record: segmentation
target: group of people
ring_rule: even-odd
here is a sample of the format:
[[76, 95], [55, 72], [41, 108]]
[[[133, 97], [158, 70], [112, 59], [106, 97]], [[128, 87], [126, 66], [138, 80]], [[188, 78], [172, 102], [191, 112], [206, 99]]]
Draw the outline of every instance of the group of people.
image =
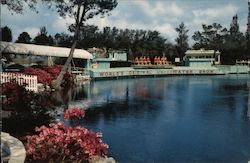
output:
[[[151, 60], [149, 56], [148, 57], [144, 56], [145, 57], [136, 57], [134, 60], [135, 65], [152, 65]], [[169, 65], [169, 62], [167, 61], [167, 57], [163, 56], [164, 57], [156, 56], [155, 56], [153, 60], [153, 64], [156, 65]]]

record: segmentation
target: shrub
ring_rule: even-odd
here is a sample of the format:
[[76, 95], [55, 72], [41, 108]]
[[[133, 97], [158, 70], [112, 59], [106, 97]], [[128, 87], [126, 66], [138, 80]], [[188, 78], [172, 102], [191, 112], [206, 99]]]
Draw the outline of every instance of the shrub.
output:
[[[38, 79], [38, 82], [47, 85], [51, 85], [53, 79], [54, 80], [59, 76], [61, 69], [62, 71], [62, 66], [58, 65], [54, 65], [56, 66], [51, 66], [43, 68], [44, 69], [37, 68], [33, 68], [31, 67], [25, 68], [24, 73], [28, 75], [36, 75]], [[62, 87], [68, 87], [72, 86], [74, 82], [73, 81], [73, 77], [71, 73], [67, 72], [64, 75], [63, 81], [62, 83]]]
[[35, 129], [38, 135], [27, 136], [27, 145], [26, 143], [27, 158], [26, 156], [28, 162], [35, 162], [33, 161], [42, 162], [81, 162], [88, 161], [95, 156], [103, 156], [107, 155], [108, 145], [103, 143], [101, 139], [102, 135], [101, 133], [95, 133], [85, 128], [79, 126], [73, 127], [68, 127], [61, 122], [57, 122], [59, 123], [54, 123], [49, 125], [49, 127], [42, 126]]
[[44, 70], [50, 74], [51, 74], [52, 78], [55, 79], [59, 76], [60, 71], [62, 70], [62, 66], [58, 65], [53, 66], [45, 67]]
[[[3, 100], [3, 109], [6, 110], [12, 110], [12, 108], [14, 108], [18, 106], [27, 106], [32, 99], [33, 97], [33, 92], [29, 92], [25, 89], [25, 85], [19, 85], [13, 80], [14, 81], [3, 83], [2, 86], [2, 94], [6, 96], [5, 97]], [[17, 112], [18, 112], [18, 110], [14, 110]]]
[[29, 68], [25, 68], [24, 73], [28, 75], [36, 75], [39, 83], [46, 84], [46, 85], [50, 85], [53, 79], [52, 75], [44, 70], [38, 68], [34, 68], [28, 67]]
[[[62, 121], [57, 123], [51, 123], [48, 128], [47, 126], [36, 127], [35, 130], [38, 134], [36, 135], [30, 135], [26, 136], [27, 142], [25, 146], [26, 148], [27, 157], [26, 158], [28, 162], [49, 162], [53, 163], [62, 162], [86, 162], [92, 159], [97, 156], [106, 156], [107, 154], [108, 145], [102, 142], [101, 137], [102, 139], [102, 134], [98, 132], [95, 133], [83, 127], [77, 126], [71, 127], [67, 127]], [[65, 113], [66, 117], [64, 118], [68, 119], [77, 117], [78, 118], [84, 118], [85, 112], [79, 108], [74, 107], [69, 109]]]
[[71, 118], [81, 119], [82, 118], [85, 116], [85, 111], [79, 108], [75, 107], [72, 108], [68, 109], [67, 109], [64, 114], [64, 118], [65, 120], [69, 120]]

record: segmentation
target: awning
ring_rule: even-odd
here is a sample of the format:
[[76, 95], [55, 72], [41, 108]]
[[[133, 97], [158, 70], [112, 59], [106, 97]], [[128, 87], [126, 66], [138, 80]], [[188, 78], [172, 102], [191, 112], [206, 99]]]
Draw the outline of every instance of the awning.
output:
[[[70, 48], [58, 47], [42, 45], [27, 44], [21, 43], [14, 43], [1, 41], [1, 53], [17, 54], [32, 55], [46, 56], [59, 57], [68, 57], [70, 52]], [[85, 50], [81, 49], [75, 49], [74, 52], [74, 56], [73, 58], [87, 59], [91, 59], [93, 58], [92, 54]]]

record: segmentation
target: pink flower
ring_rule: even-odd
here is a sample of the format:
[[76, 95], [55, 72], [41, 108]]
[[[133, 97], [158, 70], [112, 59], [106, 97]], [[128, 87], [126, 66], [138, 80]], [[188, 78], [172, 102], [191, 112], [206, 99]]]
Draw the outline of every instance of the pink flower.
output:
[[49, 127], [41, 126], [43, 127], [36, 127], [36, 131], [38, 132], [38, 135], [31, 135], [27, 136], [27, 145], [26, 143], [27, 157], [28, 161], [32, 162], [36, 161], [41, 162], [78, 162], [87, 161], [96, 155], [99, 156], [105, 156], [107, 153], [108, 145], [103, 143], [100, 137], [103, 135], [100, 133], [95, 133], [85, 128], [79, 126], [75, 127], [67, 127], [62, 123], [54, 123], [49, 125]]
[[84, 117], [85, 115], [85, 111], [79, 108], [75, 107], [71, 108], [69, 108], [69, 109], [65, 111], [64, 115], [64, 119], [67, 120], [71, 118], [75, 118], [80, 119]]

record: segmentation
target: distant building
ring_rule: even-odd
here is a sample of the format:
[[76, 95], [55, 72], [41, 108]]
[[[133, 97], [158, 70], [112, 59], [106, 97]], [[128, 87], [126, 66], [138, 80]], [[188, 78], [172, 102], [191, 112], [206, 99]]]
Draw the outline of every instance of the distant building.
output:
[[220, 53], [219, 51], [211, 50], [207, 50], [201, 49], [199, 50], [188, 50], [185, 52], [184, 61], [186, 66], [195, 67], [199, 68], [202, 67], [210, 67], [215, 64], [220, 64]]
[[110, 50], [106, 57], [102, 58], [99, 58], [97, 57], [92, 60], [92, 63], [91, 68], [96, 69], [103, 69], [119, 67], [127, 67], [131, 66], [131, 65], [130, 61], [129, 63], [127, 57], [127, 53], [123, 51], [113, 50], [111, 52]]
[[[68, 57], [70, 52], [70, 48], [59, 47], [40, 45], [18, 43], [6, 42], [2, 41], [0, 45], [1, 52], [7, 59], [7, 57], [11, 58], [14, 63], [25, 65], [30, 65], [34, 63], [41, 62], [45, 65], [52, 65], [55, 63], [53, 63], [56, 58], [66, 58]], [[88, 51], [81, 49], [75, 49], [73, 58], [75, 59], [79, 59], [85, 61], [92, 59], [94, 57]]]
[[98, 48], [92, 47], [94, 48], [89, 48], [87, 51], [93, 55], [93, 58], [106, 58], [107, 56], [107, 52], [105, 48]]
[[108, 53], [108, 58], [112, 60], [121, 61], [127, 61], [127, 53], [124, 51], [120, 51], [114, 50]]

